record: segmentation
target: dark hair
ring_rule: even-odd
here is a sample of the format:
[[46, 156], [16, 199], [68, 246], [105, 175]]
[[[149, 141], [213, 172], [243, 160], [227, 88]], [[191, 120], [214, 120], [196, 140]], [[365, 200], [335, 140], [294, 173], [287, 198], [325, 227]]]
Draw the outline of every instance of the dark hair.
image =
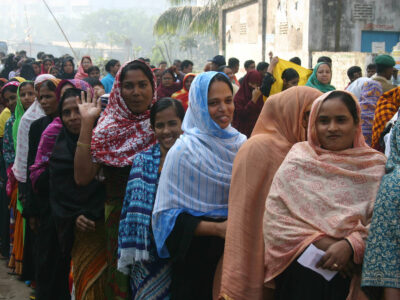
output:
[[289, 61], [301, 66], [301, 59], [298, 57], [294, 57], [289, 60]]
[[256, 69], [260, 72], [260, 71], [264, 70], [269, 67], [269, 64], [266, 62], [259, 62], [257, 65]]
[[36, 75], [33, 68], [32, 63], [26, 63], [22, 65], [20, 73], [20, 76], [26, 79], [27, 80], [35, 80], [36, 76]]
[[123, 68], [122, 68], [120, 76], [120, 81], [122, 84], [124, 80], [127, 72], [131, 70], [140, 70], [144, 73], [151, 83], [153, 92], [154, 92], [155, 88], [155, 84], [154, 80], [153, 73], [146, 63], [143, 62], [138, 60], [136, 60], [129, 63]]
[[281, 78], [287, 81], [287, 82], [300, 77], [298, 73], [295, 69], [291, 68], [286, 68], [282, 73]]
[[246, 62], [245, 60], [244, 67], [246, 69], [247, 69], [253, 64], [255, 64], [255, 61], [253, 60], [247, 60]]
[[99, 79], [88, 77], [87, 77], [82, 80], [86, 82], [89, 84], [89, 85], [93, 87], [98, 86], [102, 86], [104, 89], [104, 86]]
[[367, 66], [367, 70], [370, 69], [375, 69], [376, 71], [377, 67], [376, 64], [372, 63]]
[[220, 72], [224, 72], [225, 68], [231, 68], [229, 66], [225, 65], [221, 66], [220, 66], [217, 71]]
[[110, 73], [112, 67], [114, 67], [118, 62], [119, 64], [119, 61], [115, 59], [112, 59], [110, 60], [106, 63], [105, 68], [106, 72]]
[[318, 58], [317, 63], [323, 62], [327, 63], [332, 64], [332, 61], [330, 57], [324, 56], [322, 56]]
[[34, 82], [32, 81], [26, 81], [22, 82], [19, 86], [19, 89], [21, 89], [21, 88], [26, 86], [29, 85], [31, 85], [34, 89]]
[[324, 102], [330, 99], [337, 98], [338, 98], [345, 104], [353, 118], [355, 124], [359, 124], [359, 118], [358, 116], [356, 103], [353, 98], [349, 93], [342, 91], [334, 91], [322, 102]]
[[4, 95], [6, 91], [8, 91], [12, 93], [17, 93], [17, 91], [18, 87], [14, 85], [10, 85], [6, 87], [1, 91], [2, 98], [4, 98]]
[[87, 74], [89, 74], [94, 71], [96, 71], [100, 72], [100, 71], [99, 67], [95, 66], [91, 66], [91, 68], [90, 66], [87, 72]]
[[166, 61], [162, 61], [158, 64], [160, 65], [163, 64], [167, 64], [167, 62]]
[[230, 57], [228, 61], [228, 65], [230, 68], [234, 68], [240, 65], [240, 61], [237, 58], [233, 57], [231, 59]]
[[217, 73], [211, 80], [209, 84], [208, 91], [213, 83], [216, 82], [220, 81], [221, 82], [225, 82], [229, 87], [233, 95], [233, 88], [232, 84], [229, 79], [225, 74], [221, 73]]
[[164, 97], [159, 100], [151, 107], [150, 114], [150, 122], [152, 127], [154, 128], [157, 114], [158, 113], [172, 106], [175, 110], [177, 116], [182, 122], [185, 115], [185, 111], [180, 101], [169, 97]]
[[164, 70], [162, 74], [161, 79], [165, 74], [169, 73], [173, 78], [173, 80], [175, 80], [175, 76], [173, 71], [169, 68], [165, 70]]
[[381, 64], [376, 64], [376, 72], [377, 74], [384, 73], [387, 69], [391, 69], [393, 67]]
[[41, 51], [37, 53], [37, 59], [41, 59], [45, 53]]
[[350, 80], [354, 78], [354, 73], [360, 72], [361, 74], [362, 70], [360, 67], [356, 66], [353, 66], [348, 69], [347, 74]]
[[175, 65], [177, 63], [182, 63], [181, 60], [177, 59], [175, 59], [173, 63]]
[[49, 89], [49, 90], [54, 92], [56, 91], [56, 87], [57, 87], [51, 80], [47, 80], [43, 82], [40, 86], [39, 90], [43, 87], [45, 87]]
[[44, 64], [48, 61], [52, 62], [53, 64], [54, 62], [54, 60], [48, 57], [47, 57], [43, 59], [43, 64]]
[[182, 60], [181, 66], [181, 70], [182, 70], [187, 67], [192, 66], [194, 65], [192, 61], [188, 60], [184, 60], [183, 62]]

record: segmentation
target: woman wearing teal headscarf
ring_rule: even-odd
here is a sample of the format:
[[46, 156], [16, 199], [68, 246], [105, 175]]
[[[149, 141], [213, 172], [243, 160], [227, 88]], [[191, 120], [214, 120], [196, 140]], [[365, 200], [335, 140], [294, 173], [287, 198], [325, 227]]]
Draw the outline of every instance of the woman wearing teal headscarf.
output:
[[312, 74], [309, 78], [306, 84], [306, 86], [312, 87], [319, 90], [324, 93], [327, 92], [337, 89], [335, 87], [330, 84], [331, 83], [332, 75], [331, 65], [329, 63], [321, 62], [315, 66], [315, 67]]

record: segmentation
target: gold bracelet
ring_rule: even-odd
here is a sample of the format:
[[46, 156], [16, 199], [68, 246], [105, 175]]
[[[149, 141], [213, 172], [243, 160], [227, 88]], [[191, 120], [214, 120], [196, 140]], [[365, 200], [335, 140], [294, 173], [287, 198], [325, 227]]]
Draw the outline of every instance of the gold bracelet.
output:
[[91, 146], [92, 145], [88, 144], [82, 143], [78, 141], [77, 143], [77, 147], [78, 146], [86, 148], [90, 150]]

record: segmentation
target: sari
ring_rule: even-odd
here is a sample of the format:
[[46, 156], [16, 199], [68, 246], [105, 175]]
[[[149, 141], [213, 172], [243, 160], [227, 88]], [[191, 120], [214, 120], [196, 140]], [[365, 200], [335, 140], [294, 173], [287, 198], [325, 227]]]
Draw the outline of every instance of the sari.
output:
[[[107, 276], [107, 284], [105, 292], [108, 299], [126, 299], [130, 297], [129, 286], [129, 277], [121, 272], [117, 270], [118, 230], [123, 201], [126, 189], [126, 185], [133, 160], [136, 154], [152, 146], [155, 142], [155, 137], [150, 125], [150, 111], [147, 110], [141, 114], [135, 114], [130, 111], [121, 95], [121, 71], [131, 62], [127, 62], [121, 67], [116, 75], [114, 83], [107, 106], [100, 118], [96, 127], [93, 131], [91, 147], [93, 160], [101, 165], [104, 171], [106, 188], [105, 220], [107, 249], [107, 261], [108, 265]], [[156, 81], [154, 73], [151, 82], [154, 92], [156, 89]], [[137, 59], [136, 63], [142, 63], [145, 68], [150, 68], [142, 61]], [[156, 93], [153, 93], [152, 103], [156, 102]]]
[[312, 87], [317, 89], [324, 93], [330, 91], [335, 90], [335, 87], [329, 84], [324, 84], [320, 82], [317, 78], [317, 72], [320, 66], [324, 64], [328, 65], [330, 69], [332, 69], [331, 68], [330, 64], [323, 62], [319, 63], [314, 67], [314, 68], [313, 72], [309, 78], [306, 84], [306, 86]]
[[375, 111], [373, 126], [372, 131], [372, 138], [371, 147], [377, 150], [381, 151], [382, 147], [380, 146], [379, 142], [381, 135], [384, 130], [386, 125], [396, 113], [399, 109], [400, 105], [400, 87], [396, 88], [382, 94], [377, 103]]
[[[266, 101], [255, 126], [252, 136], [240, 149], [234, 161], [231, 185], [229, 195], [229, 202], [227, 231], [225, 241], [220, 298], [227, 299], [251, 299], [260, 300], [263, 296], [264, 268], [264, 248], [262, 228], [263, 213], [265, 209], [265, 200], [268, 194], [272, 180], [277, 170], [293, 144], [306, 140], [306, 131], [302, 124], [303, 117], [307, 107], [323, 93], [309, 87], [300, 86], [288, 89], [272, 96]], [[263, 158], [261, 164], [259, 157]]]
[[[339, 151], [332, 151], [321, 148], [316, 131], [316, 121], [323, 102], [330, 93], [325, 93], [314, 102], [310, 117], [308, 129], [308, 141], [295, 144], [290, 151], [276, 173], [266, 202], [263, 223], [265, 250], [265, 261], [266, 271], [264, 280], [266, 284], [273, 284], [272, 280], [285, 271], [292, 262], [312, 243], [324, 237], [329, 237], [340, 240], [345, 240], [351, 245], [353, 252], [353, 260], [355, 264], [362, 264], [366, 239], [372, 215], [373, 206], [380, 182], [384, 172], [385, 156], [367, 145], [362, 134], [361, 124], [358, 125], [352, 148]], [[351, 289], [347, 299], [358, 299], [357, 275], [354, 275]], [[352, 96], [357, 108], [358, 119], [362, 111], [357, 100]], [[298, 295], [299, 299], [305, 295]], [[296, 290], [301, 294], [302, 290]]]
[[369, 296], [371, 300], [378, 300], [382, 299], [383, 291], [383, 287], [400, 289], [400, 253], [399, 249], [400, 205], [399, 197], [400, 193], [400, 151], [400, 122], [397, 122], [393, 129], [391, 141], [391, 152], [386, 165], [386, 173], [383, 177], [381, 183], [376, 200], [366, 248], [364, 257], [362, 277], [362, 286], [365, 293]]

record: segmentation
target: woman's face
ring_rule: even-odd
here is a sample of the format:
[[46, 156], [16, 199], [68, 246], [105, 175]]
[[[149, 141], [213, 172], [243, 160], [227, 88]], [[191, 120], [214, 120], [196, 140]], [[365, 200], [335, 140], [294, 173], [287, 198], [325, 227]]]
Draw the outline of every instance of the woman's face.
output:
[[53, 65], [51, 61], [47, 60], [48, 61], [45, 61], [43, 65], [44, 67], [44, 71], [47, 72], [48, 72], [48, 71], [52, 65]]
[[83, 58], [82, 63], [82, 68], [83, 68], [86, 73], [88, 69], [92, 66], [92, 62], [87, 58]]
[[66, 99], [65, 99], [62, 106], [61, 118], [68, 131], [72, 133], [73, 134], [77, 135], [80, 133], [81, 123], [81, 117], [77, 103], [75, 97], [70, 97]]
[[53, 67], [50, 72], [50, 74], [56, 77], [57, 77], [59, 72], [57, 68]]
[[140, 114], [146, 111], [149, 107], [152, 101], [153, 96], [153, 92], [151, 82], [141, 69], [134, 70], [130, 70], [126, 72], [125, 77], [121, 85], [121, 95], [129, 109], [135, 114]]
[[185, 87], [189, 92], [192, 83], [194, 79], [194, 76], [189, 76], [185, 81]]
[[64, 65], [63, 69], [66, 74], [70, 74], [73, 73], [74, 69], [74, 67], [71, 61], [66, 61], [64, 64]]
[[47, 86], [43, 85], [42, 85], [39, 91], [40, 96], [39, 98], [39, 102], [42, 108], [47, 116], [55, 116], [57, 113], [58, 102], [57, 101], [55, 91], [53, 91], [49, 90]]
[[32, 105], [36, 97], [36, 93], [33, 86], [31, 84], [27, 84], [20, 88], [19, 93], [21, 102], [23, 107], [25, 111]]
[[173, 80], [173, 76], [169, 73], [165, 73], [162, 77], [162, 84], [163, 86], [168, 87], [172, 86], [173, 82], [174, 82]]
[[234, 74], [231, 68], [227, 67], [224, 70], [224, 72], [229, 78], [231, 82], [234, 82]]
[[326, 64], [321, 64], [317, 71], [317, 78], [320, 83], [325, 84], [330, 84], [331, 80], [332, 74], [330, 67]]
[[88, 72], [88, 76], [91, 78], [98, 79], [100, 79], [100, 71], [98, 70], [92, 70], [89, 74]]
[[216, 81], [212, 83], [209, 89], [208, 96], [208, 110], [211, 117], [214, 122], [215, 122], [223, 129], [227, 128], [231, 123], [233, 119], [234, 109], [234, 105], [232, 92], [229, 86], [224, 82], [220, 81]]
[[17, 93], [13, 92], [9, 90], [6, 90], [4, 93], [4, 99], [7, 104], [8, 102], [8, 105], [7, 105], [11, 112], [14, 112], [15, 110], [17, 99]]
[[316, 120], [316, 128], [317, 136], [322, 148], [333, 151], [339, 151], [354, 147], [352, 146], [357, 132], [358, 126], [347, 107], [340, 98], [332, 98], [324, 101], [320, 109], [320, 111]]
[[34, 70], [35, 75], [39, 75], [41, 71], [40, 66], [37, 64], [32, 64], [32, 66]]
[[183, 132], [182, 132], [181, 128], [182, 122], [176, 113], [176, 109], [172, 106], [157, 113], [155, 117], [154, 129], [155, 135], [160, 144], [161, 148], [163, 149], [165, 153], [173, 146], [175, 142]]

